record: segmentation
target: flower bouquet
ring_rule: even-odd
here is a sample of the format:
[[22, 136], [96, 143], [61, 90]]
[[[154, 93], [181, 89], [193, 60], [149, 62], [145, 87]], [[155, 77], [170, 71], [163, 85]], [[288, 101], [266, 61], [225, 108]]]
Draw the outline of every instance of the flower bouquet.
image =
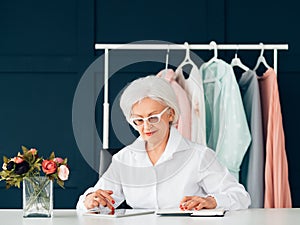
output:
[[[52, 217], [53, 201], [53, 181], [56, 181], [58, 185], [64, 188], [64, 181], [68, 180], [69, 170], [67, 163], [67, 158], [63, 159], [55, 156], [54, 152], [52, 152], [48, 159], [39, 156], [37, 150], [32, 147], [29, 151], [26, 147], [22, 146], [23, 153], [18, 152], [17, 156], [11, 158], [3, 157], [4, 162], [2, 168], [3, 169], [0, 173], [0, 181], [5, 180], [7, 189], [13, 186], [20, 188], [21, 181], [23, 184], [23, 217]], [[43, 170], [44, 176], [40, 175]]]

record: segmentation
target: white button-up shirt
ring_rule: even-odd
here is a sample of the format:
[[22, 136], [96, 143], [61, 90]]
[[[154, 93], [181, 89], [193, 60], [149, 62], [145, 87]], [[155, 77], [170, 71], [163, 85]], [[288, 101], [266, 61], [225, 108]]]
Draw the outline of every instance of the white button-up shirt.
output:
[[114, 207], [116, 207], [126, 199], [127, 204], [133, 208], [145, 208], [149, 209], [172, 208], [179, 208], [180, 202], [184, 196], [196, 196], [205, 197], [209, 195], [213, 196], [216, 200], [218, 208], [224, 208], [229, 210], [244, 209], [249, 207], [251, 201], [249, 195], [241, 184], [229, 173], [227, 169], [218, 162], [214, 151], [206, 147], [192, 142], [182, 137], [176, 129], [172, 127], [170, 130], [170, 136], [165, 151], [155, 165], [152, 164], [145, 149], [145, 143], [140, 137], [132, 144], [124, 148], [114, 155], [111, 165], [105, 173], [99, 180], [94, 187], [88, 189], [79, 199], [76, 208], [85, 210], [84, 201], [86, 195], [99, 189], [108, 190], [113, 190], [112, 196], [115, 201]]

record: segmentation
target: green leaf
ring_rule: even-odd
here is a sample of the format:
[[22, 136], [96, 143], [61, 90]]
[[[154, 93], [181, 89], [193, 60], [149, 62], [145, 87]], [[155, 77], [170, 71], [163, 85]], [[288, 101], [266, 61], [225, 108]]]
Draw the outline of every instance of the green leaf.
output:
[[4, 163], [8, 163], [9, 160], [8, 159], [6, 156], [3, 156], [3, 161]]
[[53, 160], [55, 157], [55, 156], [54, 152], [52, 152], [49, 158], [49, 160]]
[[28, 148], [24, 147], [26, 146], [21, 146], [22, 149], [24, 154], [29, 151]]
[[7, 182], [6, 185], [6, 189], [9, 189], [11, 187]]
[[57, 183], [61, 188], [65, 189], [64, 186], [64, 181], [63, 181], [59, 179], [57, 179]]

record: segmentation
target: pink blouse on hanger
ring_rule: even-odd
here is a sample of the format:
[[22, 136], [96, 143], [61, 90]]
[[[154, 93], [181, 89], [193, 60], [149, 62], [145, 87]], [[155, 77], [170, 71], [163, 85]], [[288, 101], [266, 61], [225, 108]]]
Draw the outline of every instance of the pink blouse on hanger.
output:
[[263, 130], [266, 147], [265, 179], [265, 202], [264, 204], [265, 208], [288, 208], [292, 207], [290, 188], [288, 178], [288, 164], [286, 155], [284, 131], [283, 129], [281, 109], [278, 88], [275, 71], [270, 67], [263, 75], [262, 77], [258, 77], [261, 99], [262, 108]]
[[175, 80], [176, 79], [176, 75], [174, 71], [172, 69], [168, 69], [166, 73], [165, 74], [165, 70], [160, 71], [157, 75], [157, 76], [162, 77], [170, 83], [176, 95], [178, 104], [180, 109], [180, 113], [177, 125], [175, 126], [182, 135], [186, 138], [190, 140], [191, 138], [191, 108], [189, 100], [185, 91]]

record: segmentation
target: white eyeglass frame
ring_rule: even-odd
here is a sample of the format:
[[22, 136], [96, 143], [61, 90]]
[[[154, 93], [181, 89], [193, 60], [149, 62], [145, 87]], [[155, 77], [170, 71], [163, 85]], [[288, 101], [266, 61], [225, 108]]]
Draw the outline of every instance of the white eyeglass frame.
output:
[[[161, 120], [161, 116], [171, 107], [167, 107], [158, 114], [154, 114], [144, 118], [139, 117], [131, 118], [129, 119], [131, 124], [136, 127], [139, 127], [144, 125], [146, 121], [150, 124], [156, 124], [160, 122]], [[158, 119], [158, 121], [153, 123], [154, 122], [150, 122], [149, 119], [153, 117], [157, 117]], [[139, 125], [136, 125], [134, 122], [134, 120], [143, 120], [143, 123]]]

